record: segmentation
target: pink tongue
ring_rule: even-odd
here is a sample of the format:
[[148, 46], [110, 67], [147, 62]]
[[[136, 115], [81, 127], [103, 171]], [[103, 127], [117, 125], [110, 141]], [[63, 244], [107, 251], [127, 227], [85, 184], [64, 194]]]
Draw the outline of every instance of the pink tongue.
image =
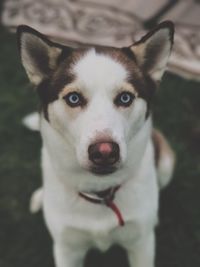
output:
[[107, 153], [105, 154], [110, 153], [112, 152], [112, 145], [109, 143], [103, 143], [99, 144], [99, 152], [103, 154], [103, 153]]

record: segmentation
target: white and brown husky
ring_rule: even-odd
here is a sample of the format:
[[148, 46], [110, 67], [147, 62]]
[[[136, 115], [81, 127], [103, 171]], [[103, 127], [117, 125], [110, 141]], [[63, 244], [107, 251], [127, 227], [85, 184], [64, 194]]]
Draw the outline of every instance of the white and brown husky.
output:
[[78, 267], [83, 266], [84, 258], [89, 249], [94, 246], [105, 252], [112, 244], [118, 244], [127, 250], [130, 267], [154, 267], [154, 230], [157, 220], [159, 189], [168, 183], [172, 174], [174, 163], [174, 156], [172, 151], [162, 135], [152, 128], [151, 107], [152, 98], [163, 74], [172, 48], [174, 28], [172, 23], [168, 21], [160, 24], [137, 42], [128, 47], [123, 48], [86, 46], [75, 49], [55, 43], [49, 40], [42, 34], [27, 26], [19, 26], [18, 31], [19, 45], [22, 63], [41, 100], [42, 108], [40, 115], [40, 129], [43, 141], [42, 156], [43, 187], [37, 195], [41, 199], [46, 223], [54, 242], [53, 250], [57, 267]]

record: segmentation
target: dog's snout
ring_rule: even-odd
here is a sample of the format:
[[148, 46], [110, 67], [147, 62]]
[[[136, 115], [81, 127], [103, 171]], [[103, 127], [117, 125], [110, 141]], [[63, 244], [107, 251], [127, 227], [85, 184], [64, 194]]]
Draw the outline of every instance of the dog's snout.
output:
[[91, 144], [88, 149], [89, 159], [92, 163], [98, 166], [109, 166], [113, 165], [117, 162], [119, 161], [120, 153], [118, 144], [114, 142], [98, 142], [100, 143]]

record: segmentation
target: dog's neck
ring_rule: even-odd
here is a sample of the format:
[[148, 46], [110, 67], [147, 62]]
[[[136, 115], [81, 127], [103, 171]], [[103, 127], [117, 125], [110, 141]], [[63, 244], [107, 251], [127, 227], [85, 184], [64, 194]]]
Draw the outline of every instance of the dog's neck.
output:
[[79, 195], [85, 199], [91, 202], [100, 204], [103, 203], [107, 203], [114, 200], [116, 192], [118, 191], [121, 186], [122, 185], [117, 186], [108, 188], [105, 190], [100, 191], [84, 192], [79, 192]]
[[85, 200], [92, 203], [93, 204], [97, 204], [104, 205], [111, 209], [113, 211], [117, 218], [119, 226], [124, 226], [124, 220], [120, 210], [114, 202], [116, 192], [121, 188], [121, 185], [118, 186], [112, 187], [111, 187], [105, 190], [96, 192], [79, 192], [79, 196], [83, 198]]

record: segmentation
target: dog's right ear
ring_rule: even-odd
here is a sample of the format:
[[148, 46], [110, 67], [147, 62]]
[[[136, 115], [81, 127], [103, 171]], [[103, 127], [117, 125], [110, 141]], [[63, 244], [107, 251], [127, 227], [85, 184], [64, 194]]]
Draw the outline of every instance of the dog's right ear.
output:
[[42, 34], [28, 26], [22, 25], [17, 28], [18, 42], [18, 46], [19, 46], [22, 63], [25, 69], [30, 80], [34, 85], [38, 85], [40, 83], [50, 75], [52, 71], [56, 68], [59, 56], [61, 55], [62, 50], [62, 46], [53, 42], [49, 40]]
[[164, 21], [151, 31], [149, 32], [138, 41], [131, 46], [130, 49], [134, 55], [136, 60], [138, 64], [144, 72], [149, 74], [154, 81], [160, 81], [161, 78], [165, 70], [172, 48], [174, 36], [174, 24], [170, 21]]

